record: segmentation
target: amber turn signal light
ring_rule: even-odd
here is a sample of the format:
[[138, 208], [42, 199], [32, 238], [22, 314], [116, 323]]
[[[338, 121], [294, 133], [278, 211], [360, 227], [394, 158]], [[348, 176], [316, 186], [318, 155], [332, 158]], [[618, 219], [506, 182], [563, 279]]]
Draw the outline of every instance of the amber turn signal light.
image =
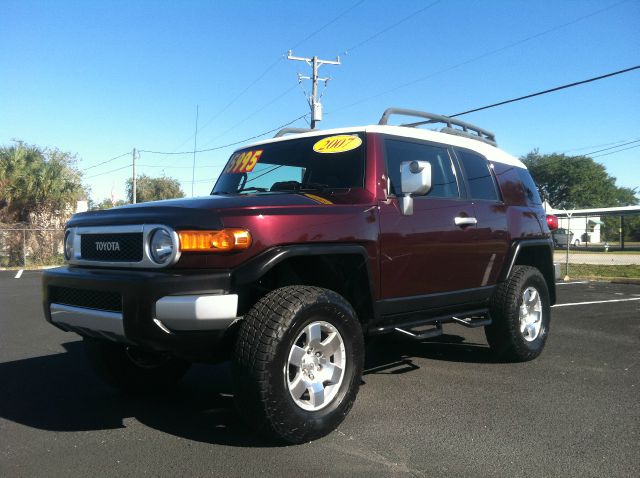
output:
[[180, 251], [185, 252], [223, 252], [247, 249], [251, 244], [251, 237], [249, 231], [241, 229], [225, 229], [216, 231], [200, 231], [196, 230], [184, 231], [178, 231], [180, 243]]

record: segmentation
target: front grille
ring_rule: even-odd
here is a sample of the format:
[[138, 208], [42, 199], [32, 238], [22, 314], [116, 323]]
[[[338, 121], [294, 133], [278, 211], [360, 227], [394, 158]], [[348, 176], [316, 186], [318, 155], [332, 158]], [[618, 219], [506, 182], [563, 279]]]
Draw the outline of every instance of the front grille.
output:
[[49, 302], [79, 307], [109, 311], [114, 312], [122, 312], [122, 302], [121, 295], [116, 292], [100, 291], [51, 286], [49, 289]]
[[143, 233], [111, 233], [109, 234], [81, 234], [81, 260], [87, 260], [117, 262], [138, 262], [142, 261], [143, 255]]

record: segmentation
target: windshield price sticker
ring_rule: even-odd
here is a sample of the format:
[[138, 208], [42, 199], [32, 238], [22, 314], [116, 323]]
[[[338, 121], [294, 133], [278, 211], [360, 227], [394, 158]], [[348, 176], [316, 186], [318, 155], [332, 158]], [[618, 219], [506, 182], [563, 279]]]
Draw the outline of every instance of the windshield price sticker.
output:
[[349, 135], [337, 135], [335, 136], [330, 136], [316, 142], [313, 147], [313, 150], [318, 153], [325, 154], [340, 153], [350, 151], [359, 147], [362, 143], [361, 137]]
[[225, 173], [247, 173], [252, 171], [258, 162], [264, 150], [254, 150], [252, 151], [248, 151], [241, 153], [236, 153], [231, 159]]

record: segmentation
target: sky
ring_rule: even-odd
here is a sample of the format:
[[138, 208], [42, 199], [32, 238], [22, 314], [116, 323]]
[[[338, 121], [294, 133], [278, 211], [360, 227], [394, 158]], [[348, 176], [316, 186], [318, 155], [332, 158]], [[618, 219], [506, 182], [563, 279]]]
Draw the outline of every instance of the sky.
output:
[[[198, 110], [197, 149], [217, 148], [271, 131], [309, 112], [305, 95], [310, 93], [309, 81], [298, 82], [297, 74], [310, 75], [306, 63], [286, 60], [288, 49], [298, 56], [335, 60], [339, 55], [340, 66], [323, 65], [319, 73], [332, 79], [320, 88], [324, 113], [320, 129], [376, 124], [386, 107], [403, 107], [447, 115], [640, 65], [640, 0], [446, 0], [242, 1], [55, 1], [3, 0], [0, 46], [0, 146], [16, 140], [75, 153], [93, 200], [125, 198], [125, 180], [131, 176], [131, 151], [192, 152]], [[622, 144], [640, 139], [640, 70], [527, 100], [460, 117], [495, 133], [500, 148], [519, 157], [537, 148], [543, 153], [585, 154], [611, 147], [596, 157], [621, 186], [640, 188], [640, 143]], [[166, 155], [142, 152], [137, 162], [138, 174], [178, 178], [186, 195], [207, 195], [236, 145], [196, 154], [195, 181], [192, 185], [193, 154]], [[303, 117], [290, 126], [308, 127]]]

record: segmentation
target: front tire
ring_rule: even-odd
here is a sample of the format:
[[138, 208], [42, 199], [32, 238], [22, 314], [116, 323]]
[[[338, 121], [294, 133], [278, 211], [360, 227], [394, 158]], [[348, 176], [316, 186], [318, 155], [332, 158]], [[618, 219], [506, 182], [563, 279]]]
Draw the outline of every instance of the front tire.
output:
[[343, 421], [354, 403], [359, 388], [364, 360], [364, 345], [361, 327], [351, 306], [344, 298], [332, 291], [316, 287], [300, 286], [288, 286], [272, 291], [255, 304], [243, 320], [236, 346], [233, 363], [236, 386], [236, 402], [240, 413], [250, 426], [280, 440], [291, 443], [303, 443], [319, 438], [331, 432]]
[[189, 369], [191, 363], [174, 358], [169, 355], [141, 349], [113, 342], [85, 337], [83, 341], [86, 354], [91, 366], [98, 376], [108, 384], [125, 392], [137, 394], [162, 392], [179, 381]]
[[492, 324], [485, 327], [485, 334], [488, 342], [495, 355], [500, 359], [513, 362], [520, 362], [532, 360], [542, 352], [546, 342], [550, 325], [550, 303], [548, 289], [544, 278], [537, 268], [529, 266], [515, 266], [509, 278], [498, 286], [492, 298], [491, 309]]

